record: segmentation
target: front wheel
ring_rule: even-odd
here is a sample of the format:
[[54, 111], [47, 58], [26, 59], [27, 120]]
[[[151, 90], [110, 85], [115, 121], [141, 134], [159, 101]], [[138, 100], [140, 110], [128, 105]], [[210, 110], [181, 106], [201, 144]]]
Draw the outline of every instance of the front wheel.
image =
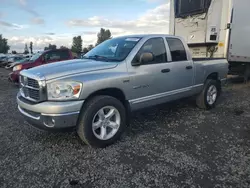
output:
[[94, 147], [102, 148], [112, 144], [118, 140], [122, 134], [126, 126], [125, 124], [126, 120], [126, 112], [125, 108], [121, 102], [114, 97], [106, 96], [96, 96], [89, 100], [84, 106], [80, 115], [80, 116], [77, 128], [77, 132], [80, 138], [87, 144]]
[[206, 109], [210, 109], [214, 107], [215, 107], [216, 102], [219, 96], [221, 91], [221, 87], [219, 81], [215, 80], [208, 79], [206, 82], [202, 91], [197, 97], [196, 99], [196, 103], [199, 108]]

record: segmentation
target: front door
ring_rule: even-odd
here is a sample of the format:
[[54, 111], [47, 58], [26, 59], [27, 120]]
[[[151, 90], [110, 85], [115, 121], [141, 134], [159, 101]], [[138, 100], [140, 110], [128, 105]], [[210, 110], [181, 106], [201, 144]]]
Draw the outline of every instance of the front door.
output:
[[130, 102], [132, 107], [137, 106], [138, 108], [154, 105], [152, 104], [162, 103], [166, 93], [170, 91], [172, 87], [171, 84], [171, 75], [170, 66], [167, 61], [166, 48], [163, 37], [158, 37], [156, 38], [152, 38], [146, 41], [135, 57], [133, 61], [137, 61], [138, 57], [144, 52], [151, 52], [154, 56], [154, 60], [145, 64], [141, 64], [140, 66], [128, 66], [128, 70], [130, 74], [130, 78], [131, 86], [130, 91], [133, 91], [129, 95], [132, 100]]

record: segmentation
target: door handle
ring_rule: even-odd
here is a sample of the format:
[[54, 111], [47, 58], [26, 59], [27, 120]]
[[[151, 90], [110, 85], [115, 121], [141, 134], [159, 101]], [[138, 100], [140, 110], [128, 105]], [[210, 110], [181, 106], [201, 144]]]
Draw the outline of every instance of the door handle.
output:
[[191, 66], [187, 66], [186, 69], [189, 69], [187, 70], [194, 68]]
[[161, 71], [162, 73], [166, 73], [170, 72], [170, 69], [162, 69]]

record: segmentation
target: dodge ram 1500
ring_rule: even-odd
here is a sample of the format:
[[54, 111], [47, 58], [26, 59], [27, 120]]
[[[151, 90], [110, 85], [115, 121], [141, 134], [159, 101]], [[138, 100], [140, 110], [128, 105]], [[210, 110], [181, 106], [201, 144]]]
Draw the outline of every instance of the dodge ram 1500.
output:
[[140, 109], [190, 96], [196, 96], [196, 102], [199, 108], [209, 109], [214, 107], [221, 91], [222, 84], [225, 83], [228, 70], [228, 62], [224, 59], [217, 59], [213, 60], [207, 59], [193, 61], [187, 45], [182, 38], [168, 35], [132, 35], [110, 39], [100, 44], [83, 56], [83, 59], [79, 59], [64, 61], [56, 63], [44, 65], [27, 70], [20, 71], [20, 90], [17, 96], [18, 109], [31, 124], [43, 129], [51, 130], [72, 127], [76, 127], [79, 136], [86, 143], [94, 147], [104, 147], [113, 143], [118, 140], [126, 127], [131, 112]]

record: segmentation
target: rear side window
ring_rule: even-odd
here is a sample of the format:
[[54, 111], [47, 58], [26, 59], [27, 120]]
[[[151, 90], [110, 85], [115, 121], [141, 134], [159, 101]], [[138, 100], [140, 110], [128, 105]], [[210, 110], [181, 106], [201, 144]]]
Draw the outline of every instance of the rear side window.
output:
[[67, 50], [59, 50], [57, 51], [52, 51], [48, 53], [48, 56], [49, 60], [60, 60], [69, 59], [69, 54]]
[[58, 52], [60, 55], [60, 59], [69, 59], [70, 58], [69, 51], [67, 50], [63, 50]]
[[48, 53], [48, 59], [51, 60], [55, 60], [53, 61], [57, 60], [60, 60], [61, 58], [60, 57], [60, 53], [59, 55], [58, 51], [52, 51]]
[[167, 41], [169, 46], [172, 58], [172, 61], [185, 61], [187, 60], [187, 56], [186, 51], [181, 40], [176, 38], [166, 38]]
[[154, 55], [154, 59], [153, 62], [147, 63], [150, 64], [165, 63], [167, 62], [167, 58], [165, 44], [163, 38], [152, 38], [148, 40], [147, 40], [139, 51], [136, 57], [140, 57], [141, 54], [145, 52], [150, 52]]

